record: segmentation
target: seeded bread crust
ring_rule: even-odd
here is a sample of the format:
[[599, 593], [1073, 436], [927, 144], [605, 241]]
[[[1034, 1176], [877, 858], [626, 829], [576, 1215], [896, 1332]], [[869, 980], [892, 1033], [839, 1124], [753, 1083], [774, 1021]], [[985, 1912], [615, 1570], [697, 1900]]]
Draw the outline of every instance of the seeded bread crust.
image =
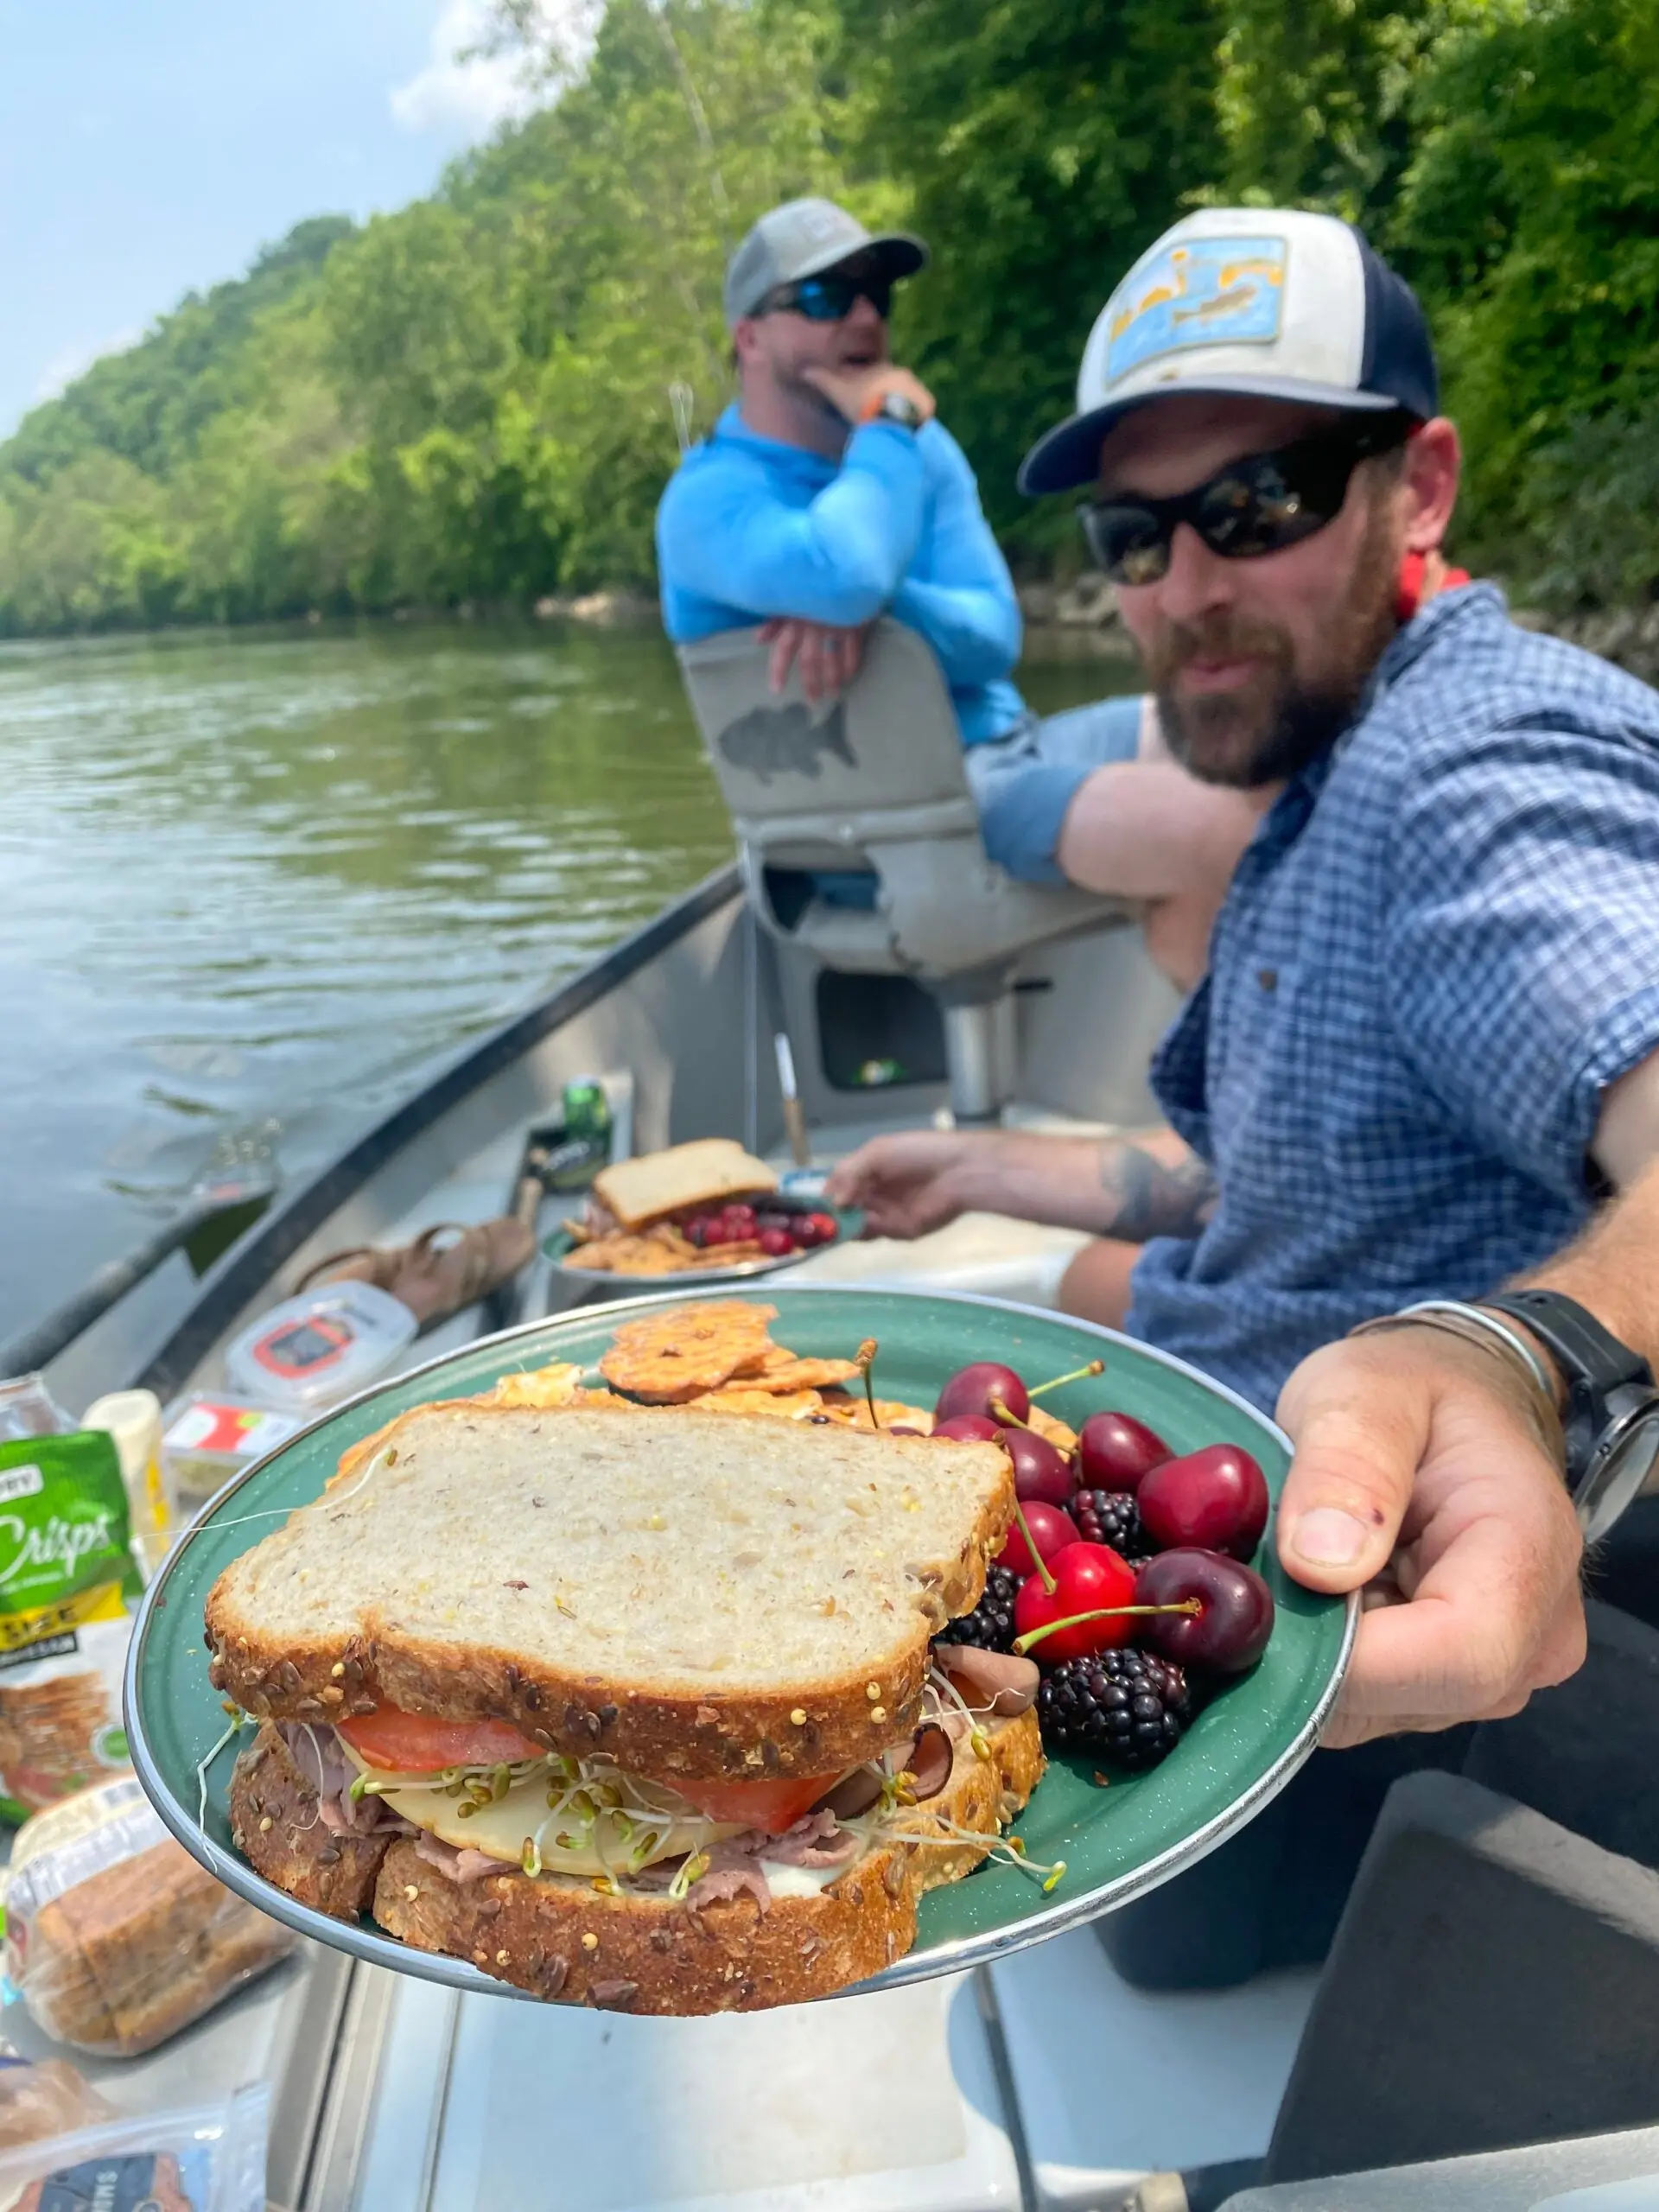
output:
[[[381, 1473], [355, 1447], [321, 1499], [223, 1572], [205, 1611], [213, 1687], [257, 1718], [334, 1722], [388, 1702], [411, 1712], [507, 1720], [546, 1750], [585, 1755], [602, 1749], [627, 1769], [664, 1778], [766, 1778], [843, 1771], [919, 1724], [931, 1635], [979, 1602], [987, 1568], [1014, 1516], [1010, 1463], [996, 1446], [869, 1436], [734, 1414], [712, 1425], [677, 1409], [543, 1410], [454, 1402], [414, 1410], [380, 1432]], [[782, 1452], [810, 1473], [816, 1460], [863, 1475], [856, 1456], [867, 1452], [891, 1489], [896, 1469], [922, 1493], [938, 1478], [942, 1452], [968, 1478], [952, 1541], [893, 1575], [880, 1633], [849, 1664], [778, 1683], [721, 1685], [711, 1672], [689, 1688], [638, 1670], [569, 1669], [535, 1654], [534, 1637], [549, 1616], [538, 1586], [524, 1598], [524, 1635], [510, 1642], [423, 1634], [393, 1618], [391, 1605], [348, 1592], [331, 1599], [322, 1627], [313, 1634], [272, 1618], [302, 1558], [326, 1580], [334, 1545], [348, 1542], [368, 1484], [384, 1484], [388, 1447], [400, 1483], [415, 1452], [440, 1453], [445, 1440], [434, 1421], [455, 1422], [474, 1459], [487, 1467], [493, 1433], [512, 1449], [575, 1450], [585, 1439], [611, 1441], [621, 1420], [630, 1440], [647, 1434], [692, 1460], [713, 1430], [723, 1465], [777, 1465]], [[663, 1572], [677, 1572], [687, 1613], [696, 1613], [701, 1564], [668, 1556]], [[474, 1494], [454, 1506], [457, 1524], [488, 1519], [488, 1503]], [[909, 1532], [889, 1503], [880, 1509], [898, 1536]]]
[[[421, 1859], [413, 1841], [399, 1839], [386, 1855], [375, 1889], [373, 1915], [385, 1929], [413, 1948], [467, 1958], [486, 1973], [547, 2000], [667, 2017], [757, 2010], [817, 1999], [881, 1971], [912, 1948], [920, 1896], [966, 1873], [985, 1856], [985, 1847], [963, 1842], [958, 1848], [896, 1841], [868, 1854], [841, 1879], [811, 1897], [777, 1897], [765, 1910], [748, 1895], [697, 1907], [655, 1895], [609, 1896], [574, 1878], [530, 1878], [511, 1871], [459, 1885]], [[1035, 1712], [992, 1725], [988, 1758], [959, 1745], [946, 1790], [908, 1816], [916, 1830], [938, 1833], [935, 1815], [989, 1837], [1024, 1806], [1043, 1772], [1044, 1759]]]
[[310, 1908], [349, 1923], [368, 1909], [377, 1878], [396, 1830], [359, 1836], [333, 1833], [321, 1822], [317, 1790], [296, 1765], [276, 1726], [266, 1723], [235, 1764], [229, 1791], [229, 1810], [232, 1842], [263, 1878]]

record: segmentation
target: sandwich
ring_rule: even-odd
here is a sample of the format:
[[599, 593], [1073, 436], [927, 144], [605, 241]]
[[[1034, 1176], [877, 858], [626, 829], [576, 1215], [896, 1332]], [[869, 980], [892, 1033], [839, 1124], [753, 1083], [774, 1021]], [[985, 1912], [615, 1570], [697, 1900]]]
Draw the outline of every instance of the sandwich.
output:
[[320, 1910], [349, 1920], [364, 1911], [411, 1948], [454, 1955], [537, 1997], [658, 2014], [753, 2009], [816, 1998], [882, 1970], [912, 1946], [920, 1896], [981, 1864], [1042, 1773], [1033, 1662], [968, 1651], [957, 1675], [939, 1663], [934, 1639], [975, 1605], [1014, 1510], [1009, 1460], [1001, 1449], [734, 1413], [715, 1422], [677, 1406], [595, 1405], [582, 1393], [558, 1407], [467, 1400], [416, 1408], [348, 1454], [321, 1497], [221, 1573], [205, 1608], [214, 1686], [260, 1727], [232, 1777], [232, 1836], [264, 1878]]
[[635, 1233], [664, 1218], [774, 1192], [779, 1187], [776, 1173], [732, 1139], [699, 1140], [612, 1164], [594, 1179], [593, 1195], [614, 1227]]

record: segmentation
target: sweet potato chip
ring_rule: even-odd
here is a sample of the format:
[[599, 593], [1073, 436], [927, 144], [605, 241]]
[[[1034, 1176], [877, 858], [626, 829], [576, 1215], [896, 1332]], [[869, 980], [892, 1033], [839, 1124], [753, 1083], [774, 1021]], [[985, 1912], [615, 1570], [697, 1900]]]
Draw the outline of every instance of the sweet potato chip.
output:
[[488, 1391], [482, 1394], [480, 1402], [489, 1405], [550, 1408], [569, 1405], [582, 1396], [580, 1364], [556, 1363], [539, 1369], [505, 1376]]
[[1044, 1408], [1033, 1404], [1027, 1415], [1027, 1425], [1068, 1458], [1076, 1451], [1078, 1440], [1077, 1433]]
[[774, 1365], [770, 1360], [760, 1374], [753, 1378], [752, 1387], [761, 1391], [793, 1392], [803, 1389], [814, 1389], [856, 1382], [861, 1371], [855, 1361], [829, 1358], [818, 1359], [787, 1355]]
[[730, 1300], [667, 1308], [619, 1325], [611, 1348], [600, 1361], [601, 1373], [617, 1389], [651, 1403], [683, 1403], [715, 1389], [734, 1376], [755, 1374], [761, 1367], [767, 1350], [766, 1325], [777, 1317], [775, 1308]]
[[754, 1414], [800, 1420], [822, 1410], [823, 1402], [818, 1391], [810, 1388], [791, 1392], [774, 1391], [754, 1381], [729, 1382], [688, 1402], [688, 1409], [720, 1413]]

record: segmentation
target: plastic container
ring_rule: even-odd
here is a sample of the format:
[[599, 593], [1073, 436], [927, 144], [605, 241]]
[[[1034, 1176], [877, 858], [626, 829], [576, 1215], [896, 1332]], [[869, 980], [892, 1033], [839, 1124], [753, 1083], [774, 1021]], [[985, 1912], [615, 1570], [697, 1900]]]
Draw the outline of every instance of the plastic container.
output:
[[302, 1422], [298, 1416], [195, 1393], [177, 1407], [162, 1440], [167, 1470], [181, 1517], [190, 1517], [233, 1476], [296, 1433]]
[[0, 1443], [71, 1433], [76, 1424], [53, 1399], [43, 1376], [33, 1373], [0, 1381]]
[[175, 1514], [163, 1472], [162, 1409], [159, 1399], [148, 1389], [134, 1389], [105, 1395], [86, 1409], [82, 1427], [105, 1430], [114, 1440], [128, 1497], [131, 1534], [142, 1547], [147, 1565], [153, 1568], [166, 1552], [175, 1528]]
[[0, 2153], [0, 2203], [21, 2212], [264, 2212], [270, 2092], [262, 2082], [196, 2107], [114, 2119]]
[[410, 1309], [391, 1295], [360, 1281], [326, 1284], [281, 1302], [234, 1339], [226, 1353], [226, 1382], [233, 1395], [304, 1417], [358, 1391], [384, 1371], [416, 1336], [418, 1324]]

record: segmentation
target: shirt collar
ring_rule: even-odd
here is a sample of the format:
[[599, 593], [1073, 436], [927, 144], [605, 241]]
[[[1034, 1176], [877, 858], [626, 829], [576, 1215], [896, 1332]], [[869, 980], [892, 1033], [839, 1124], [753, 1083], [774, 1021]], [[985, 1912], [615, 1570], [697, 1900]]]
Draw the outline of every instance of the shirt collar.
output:
[[1468, 633], [1495, 617], [1501, 620], [1507, 611], [1503, 595], [1496, 585], [1481, 582], [1439, 594], [1390, 639], [1367, 683], [1352, 721], [1329, 749], [1294, 778], [1267, 818], [1288, 842], [1305, 823], [1337, 762], [1392, 685], [1444, 639]]

